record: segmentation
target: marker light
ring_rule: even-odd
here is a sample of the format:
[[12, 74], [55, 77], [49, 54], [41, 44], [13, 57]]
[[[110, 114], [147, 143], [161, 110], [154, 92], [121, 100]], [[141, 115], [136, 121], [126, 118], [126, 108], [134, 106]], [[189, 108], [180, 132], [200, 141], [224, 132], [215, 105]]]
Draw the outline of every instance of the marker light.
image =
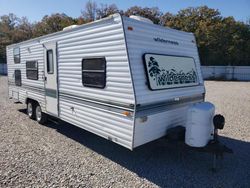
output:
[[127, 111], [124, 111], [122, 114], [126, 116], [131, 116], [131, 113]]
[[132, 31], [133, 29], [133, 27], [129, 26], [128, 25], [128, 30]]

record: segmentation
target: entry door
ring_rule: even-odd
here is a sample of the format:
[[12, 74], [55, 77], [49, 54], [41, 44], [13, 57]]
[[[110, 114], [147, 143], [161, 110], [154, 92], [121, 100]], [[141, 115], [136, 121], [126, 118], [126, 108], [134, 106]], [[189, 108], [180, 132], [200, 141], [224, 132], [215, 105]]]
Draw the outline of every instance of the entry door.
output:
[[47, 113], [51, 114], [55, 116], [58, 116], [58, 95], [57, 76], [57, 53], [56, 42], [51, 42], [49, 43], [45, 43], [44, 46], [44, 57], [45, 61], [44, 71], [45, 89], [45, 93], [46, 109]]

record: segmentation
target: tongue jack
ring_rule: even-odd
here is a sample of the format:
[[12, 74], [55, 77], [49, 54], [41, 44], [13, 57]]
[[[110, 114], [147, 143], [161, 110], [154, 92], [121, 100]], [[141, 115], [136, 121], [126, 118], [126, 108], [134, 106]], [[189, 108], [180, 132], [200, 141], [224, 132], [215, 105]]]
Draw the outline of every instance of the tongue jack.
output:
[[224, 116], [220, 115], [222, 114], [219, 114], [215, 115], [213, 119], [214, 129], [214, 142], [218, 142], [218, 129], [222, 130], [223, 129], [225, 124], [225, 120]]

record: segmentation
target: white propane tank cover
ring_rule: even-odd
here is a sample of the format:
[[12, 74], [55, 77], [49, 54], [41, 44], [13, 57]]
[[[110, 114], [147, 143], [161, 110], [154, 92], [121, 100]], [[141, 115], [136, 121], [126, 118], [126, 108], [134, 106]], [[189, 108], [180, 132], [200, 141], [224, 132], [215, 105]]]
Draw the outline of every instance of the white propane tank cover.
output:
[[207, 145], [209, 141], [213, 138], [213, 132], [214, 128], [213, 123], [213, 119], [215, 111], [215, 108], [213, 104], [209, 102], [200, 102], [202, 103], [197, 103], [190, 106], [189, 107], [187, 113], [187, 118], [185, 128], [186, 126], [185, 139], [185, 143], [190, 146], [195, 147], [203, 147]]

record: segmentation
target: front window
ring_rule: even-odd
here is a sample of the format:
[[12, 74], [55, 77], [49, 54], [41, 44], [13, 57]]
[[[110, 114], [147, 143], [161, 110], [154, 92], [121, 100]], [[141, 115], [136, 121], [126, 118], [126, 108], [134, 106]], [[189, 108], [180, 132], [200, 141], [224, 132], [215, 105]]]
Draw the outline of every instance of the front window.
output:
[[16, 49], [15, 47], [13, 51], [14, 57], [14, 63], [20, 63], [20, 48], [18, 47]]
[[38, 62], [36, 61], [26, 61], [26, 75], [27, 79], [36, 80], [38, 80]]
[[152, 90], [168, 89], [173, 88], [191, 86], [198, 85], [199, 83], [194, 59], [190, 57], [174, 56], [167, 55], [151, 54], [144, 54], [144, 60], [147, 77], [148, 77], [149, 87]]

